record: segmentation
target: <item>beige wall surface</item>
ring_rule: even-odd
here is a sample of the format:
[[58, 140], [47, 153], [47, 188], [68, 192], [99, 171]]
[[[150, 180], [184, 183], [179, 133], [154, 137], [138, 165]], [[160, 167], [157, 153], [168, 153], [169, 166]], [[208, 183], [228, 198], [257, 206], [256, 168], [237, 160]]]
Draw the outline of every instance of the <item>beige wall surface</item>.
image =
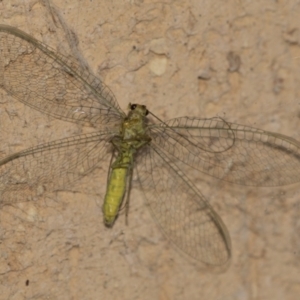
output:
[[[300, 140], [300, 2], [296, 0], [274, 1], [206, 0], [157, 1], [149, 0], [39, 0], [2, 0], [0, 4], [0, 23], [15, 26], [54, 48], [58, 52], [75, 57], [83, 67], [87, 67], [111, 88], [124, 111], [129, 102], [145, 104], [155, 114], [164, 120], [180, 116], [221, 117], [231, 122], [277, 132]], [[129, 225], [125, 225], [125, 217], [122, 213], [112, 229], [104, 228], [101, 208], [106, 182], [108, 162], [69, 188], [52, 193], [44, 193], [38, 201], [2, 205], [0, 212], [0, 299], [143, 299], [268, 300], [297, 300], [300, 294], [300, 184], [271, 188], [244, 187], [230, 184], [191, 171], [190, 176], [226, 223], [232, 240], [232, 261], [226, 271], [204, 270], [180, 253], [165, 239], [146, 208], [141, 191], [134, 188], [131, 195]], [[46, 116], [26, 106], [0, 89], [1, 157], [35, 145], [89, 131], [85, 128]]]

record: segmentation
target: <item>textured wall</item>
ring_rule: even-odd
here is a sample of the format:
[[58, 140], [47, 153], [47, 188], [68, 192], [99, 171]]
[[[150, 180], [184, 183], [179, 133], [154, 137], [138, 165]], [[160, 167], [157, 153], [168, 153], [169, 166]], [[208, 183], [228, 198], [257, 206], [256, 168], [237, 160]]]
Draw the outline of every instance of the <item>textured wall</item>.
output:
[[[219, 116], [229, 121], [285, 134], [299, 140], [300, 68], [300, 4], [297, 0], [277, 1], [243, 1], [229, 0], [203, 1], [199, 0], [169, 1], [136, 0], [120, 1], [110, 0], [30, 1], [5, 1], [0, 1], [0, 23], [16, 26], [64, 54], [70, 54], [86, 65], [113, 90], [122, 108], [126, 110], [128, 102], [142, 103], [162, 119], [184, 116], [210, 117]], [[112, 229], [103, 227], [101, 207], [106, 178], [100, 168], [68, 189], [52, 194], [43, 195], [39, 201], [2, 207], [0, 213], [0, 299], [229, 299], [300, 299], [300, 226], [299, 185], [276, 188], [248, 188], [232, 185], [191, 172], [198, 186], [225, 222], [232, 238], [233, 255], [231, 264], [225, 272], [219, 273], [203, 270], [180, 254], [166, 241], [144, 206], [142, 193], [135, 189], [132, 193], [128, 227], [122, 214]], [[84, 128], [45, 116], [23, 105], [0, 90], [1, 157], [40, 143], [89, 131]]]

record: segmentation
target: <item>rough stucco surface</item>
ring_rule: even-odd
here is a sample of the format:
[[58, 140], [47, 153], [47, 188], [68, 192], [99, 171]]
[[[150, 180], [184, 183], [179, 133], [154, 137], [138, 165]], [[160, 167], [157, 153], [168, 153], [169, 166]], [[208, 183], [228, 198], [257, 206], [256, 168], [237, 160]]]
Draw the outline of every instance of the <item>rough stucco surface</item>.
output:
[[[16, 26], [64, 54], [70, 54], [86, 65], [112, 89], [123, 109], [131, 102], [142, 103], [162, 119], [184, 116], [212, 117], [219, 116], [229, 121], [285, 134], [300, 140], [300, 21], [300, 2], [295, 0], [275, 1], [240, 1], [236, 0], [196, 1], [113, 1], [109, 0], [31, 1], [0, 1], [0, 23]], [[125, 218], [122, 214], [111, 230], [103, 226], [101, 204], [107, 177], [99, 175], [102, 168], [108, 168], [106, 164], [66, 190], [42, 196], [38, 202], [22, 203], [2, 207], [0, 213], [0, 299], [217, 299], [223, 300], [244, 299], [300, 299], [300, 219], [299, 184], [277, 188], [248, 188], [233, 185], [198, 174], [190, 174], [227, 225], [232, 240], [233, 254], [230, 266], [223, 273], [204, 270], [175, 250], [164, 238], [144, 205], [142, 193], [134, 188], [131, 197], [129, 225], [125, 226]], [[23, 105], [0, 90], [1, 157], [37, 144], [85, 132], [84, 128], [45, 116]]]

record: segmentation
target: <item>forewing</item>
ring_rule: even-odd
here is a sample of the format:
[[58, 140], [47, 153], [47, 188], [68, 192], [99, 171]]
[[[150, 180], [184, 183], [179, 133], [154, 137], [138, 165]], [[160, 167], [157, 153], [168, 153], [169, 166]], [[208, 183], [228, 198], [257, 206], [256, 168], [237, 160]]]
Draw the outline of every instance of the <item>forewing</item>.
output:
[[35, 200], [43, 193], [62, 189], [89, 173], [103, 161], [108, 161], [111, 156], [111, 150], [110, 135], [106, 133], [97, 133], [80, 135], [40, 145], [14, 154], [5, 158], [0, 161], [0, 204], [7, 203]]
[[227, 122], [219, 118], [205, 119], [183, 117], [170, 120], [160, 125], [151, 127], [151, 135], [152, 141], [157, 147], [166, 151], [175, 158], [183, 162], [193, 168], [217, 178], [234, 183], [251, 186], [279, 186], [294, 183], [300, 181], [300, 143], [292, 138], [279, 134]]
[[121, 110], [112, 92], [97, 78], [86, 70], [83, 70], [79, 64], [73, 59], [62, 55], [18, 29], [5, 25], [0, 25], [0, 87], [4, 89], [10, 94], [25, 104], [39, 111], [59, 119], [79, 123], [88, 126], [100, 128], [113, 126], [124, 114]]
[[231, 248], [229, 235], [225, 226], [220, 218], [207, 202], [203, 196], [183, 173], [178, 168], [175, 161], [155, 146], [150, 145], [141, 150], [137, 157], [136, 164], [139, 182], [146, 197], [147, 203], [151, 211], [154, 218], [157, 222], [167, 238], [171, 240], [178, 248], [191, 257], [208, 265], [212, 265], [217, 266], [226, 264], [229, 261]]

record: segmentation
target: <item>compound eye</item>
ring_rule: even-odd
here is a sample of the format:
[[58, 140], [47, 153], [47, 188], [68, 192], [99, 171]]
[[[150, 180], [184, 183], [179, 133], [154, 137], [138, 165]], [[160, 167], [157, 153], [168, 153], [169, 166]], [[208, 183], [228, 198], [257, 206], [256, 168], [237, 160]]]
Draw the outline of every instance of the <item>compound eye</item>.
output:
[[130, 107], [131, 110], [136, 110], [134, 109], [138, 106], [136, 104], [132, 104]]
[[148, 112], [150, 111], [146, 110], [145, 115], [146, 116], [150, 113]]

